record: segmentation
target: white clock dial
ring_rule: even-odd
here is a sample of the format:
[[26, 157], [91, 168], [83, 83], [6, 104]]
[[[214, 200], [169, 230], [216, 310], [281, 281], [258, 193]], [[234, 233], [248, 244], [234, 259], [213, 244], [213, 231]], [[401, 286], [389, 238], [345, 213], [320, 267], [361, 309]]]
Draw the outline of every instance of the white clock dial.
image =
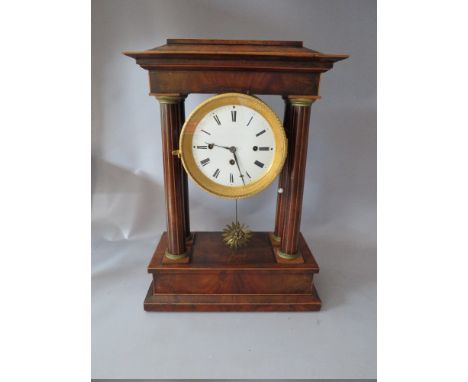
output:
[[200, 121], [194, 130], [192, 142], [192, 153], [198, 167], [204, 175], [220, 185], [235, 187], [247, 185], [258, 180], [268, 172], [274, 159], [275, 145], [274, 134], [268, 122], [260, 113], [249, 107], [242, 105], [226, 105], [215, 109], [205, 115]]

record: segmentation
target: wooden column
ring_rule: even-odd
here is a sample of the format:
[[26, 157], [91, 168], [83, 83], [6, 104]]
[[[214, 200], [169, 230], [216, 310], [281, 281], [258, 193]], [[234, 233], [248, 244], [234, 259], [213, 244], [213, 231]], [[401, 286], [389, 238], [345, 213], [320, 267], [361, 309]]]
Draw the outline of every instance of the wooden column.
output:
[[[289, 155], [287, 155], [283, 168], [280, 175], [278, 183], [276, 211], [275, 220], [275, 227], [274, 232], [272, 238], [277, 245], [281, 242], [281, 238], [284, 226], [284, 218], [285, 212], [283, 200], [284, 198], [284, 192], [287, 187], [286, 183], [288, 175], [288, 170], [287, 172]], [[290, 134], [290, 103], [286, 97], [282, 97], [285, 101], [285, 110], [284, 115], [283, 124], [287, 138]]]
[[[186, 172], [182, 168], [182, 175], [183, 193], [184, 215], [184, 234], [187, 241], [191, 241], [193, 239], [190, 228], [190, 224], [189, 201], [188, 177]], [[184, 100], [182, 100], [180, 110], [180, 130], [181, 130], [183, 125], [185, 121], [185, 105]], [[180, 131], [179, 132], [180, 137]]]
[[282, 197], [281, 206], [283, 212], [281, 216], [282, 223], [281, 238], [281, 246], [278, 255], [284, 259], [290, 260], [295, 259], [301, 256], [298, 250], [299, 242], [302, 205], [307, 153], [309, 124], [311, 105], [318, 97], [310, 96], [287, 96], [287, 102], [289, 103], [288, 120], [289, 131], [288, 140], [288, 160], [285, 173], [285, 178], [283, 186], [284, 190]]
[[188, 211], [188, 200], [185, 200], [189, 193], [185, 194], [184, 183], [185, 176], [181, 161], [177, 155], [179, 147], [179, 139], [180, 133], [184, 120], [184, 102], [185, 96], [178, 94], [157, 94], [156, 97], [160, 104], [161, 114], [162, 145], [163, 149], [164, 182], [166, 206], [167, 238], [167, 249], [164, 255], [171, 260], [178, 260], [187, 257], [186, 246], [186, 228], [188, 225], [188, 214], [186, 217], [186, 211]]

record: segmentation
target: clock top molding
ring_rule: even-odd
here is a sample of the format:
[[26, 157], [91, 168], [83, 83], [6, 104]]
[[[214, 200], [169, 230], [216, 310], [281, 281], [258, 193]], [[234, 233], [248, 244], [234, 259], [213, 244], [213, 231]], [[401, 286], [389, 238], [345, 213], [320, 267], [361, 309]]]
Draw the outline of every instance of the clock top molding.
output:
[[320, 74], [331, 69], [334, 63], [350, 56], [342, 54], [326, 54], [304, 47], [302, 41], [242, 40], [189, 39], [168, 39], [166, 45], [142, 51], [126, 51], [124, 54], [135, 59], [140, 66], [149, 71], [151, 95], [170, 94], [240, 92], [250, 94], [294, 95], [318, 97]]

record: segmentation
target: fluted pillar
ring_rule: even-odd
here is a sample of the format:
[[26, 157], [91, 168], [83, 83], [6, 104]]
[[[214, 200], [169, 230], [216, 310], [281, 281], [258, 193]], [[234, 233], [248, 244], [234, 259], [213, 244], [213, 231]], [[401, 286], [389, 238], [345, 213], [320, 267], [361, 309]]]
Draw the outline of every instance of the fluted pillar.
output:
[[[275, 226], [273, 235], [273, 239], [278, 245], [281, 241], [281, 238], [284, 226], [284, 215], [285, 215], [283, 199], [284, 199], [284, 191], [287, 186], [286, 184], [288, 176], [288, 165], [289, 155], [287, 155], [283, 168], [280, 174], [278, 182], [277, 197], [275, 220]], [[285, 130], [286, 136], [289, 137], [290, 133], [290, 103], [287, 97], [283, 97], [285, 104], [285, 109], [283, 122], [283, 126]]]
[[[193, 239], [190, 228], [190, 224], [189, 201], [188, 177], [186, 172], [182, 168], [182, 175], [183, 193], [184, 215], [184, 234], [187, 241], [189, 241]], [[180, 124], [181, 129], [185, 121], [185, 104], [184, 99], [181, 103], [180, 114], [180, 118], [181, 122]], [[179, 135], [180, 137], [180, 130]]]
[[184, 105], [185, 95], [175, 94], [157, 94], [156, 97], [160, 104], [163, 156], [165, 197], [166, 207], [167, 239], [167, 249], [165, 253], [166, 257], [172, 260], [177, 260], [187, 256], [186, 247], [186, 239], [187, 235], [186, 231], [190, 232], [188, 212], [188, 191], [186, 175], [181, 162], [177, 155], [177, 151], [179, 148], [179, 138], [185, 117], [185, 112]]
[[297, 259], [300, 255], [298, 246], [299, 242], [301, 216], [307, 153], [309, 125], [311, 105], [318, 97], [287, 96], [287, 103], [289, 104], [288, 119], [289, 132], [288, 135], [288, 161], [285, 167], [285, 171], [283, 183], [283, 191], [281, 203], [281, 212], [280, 216], [282, 227], [280, 229], [281, 239], [279, 256], [285, 259]]

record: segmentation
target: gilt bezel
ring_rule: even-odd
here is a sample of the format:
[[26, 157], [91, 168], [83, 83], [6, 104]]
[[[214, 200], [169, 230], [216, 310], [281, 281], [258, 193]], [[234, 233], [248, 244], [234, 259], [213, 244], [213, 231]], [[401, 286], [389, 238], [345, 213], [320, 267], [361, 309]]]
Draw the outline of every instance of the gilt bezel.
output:
[[[207, 192], [220, 197], [232, 199], [236, 199], [248, 197], [256, 194], [268, 187], [280, 173], [284, 164], [287, 153], [287, 138], [281, 122], [276, 114], [271, 108], [258, 98], [241, 93], [224, 93], [212, 97], [206, 100], [199, 105], [190, 113], [183, 126], [179, 140], [179, 146], [181, 159], [183, 166], [188, 174], [197, 185]], [[252, 108], [260, 114], [266, 119], [272, 130], [275, 142], [275, 151], [273, 159], [265, 174], [257, 180], [244, 186], [225, 186], [213, 181], [202, 172], [197, 165], [193, 156], [192, 147], [193, 134], [198, 124], [207, 114], [213, 110], [226, 105], [240, 105]]]

